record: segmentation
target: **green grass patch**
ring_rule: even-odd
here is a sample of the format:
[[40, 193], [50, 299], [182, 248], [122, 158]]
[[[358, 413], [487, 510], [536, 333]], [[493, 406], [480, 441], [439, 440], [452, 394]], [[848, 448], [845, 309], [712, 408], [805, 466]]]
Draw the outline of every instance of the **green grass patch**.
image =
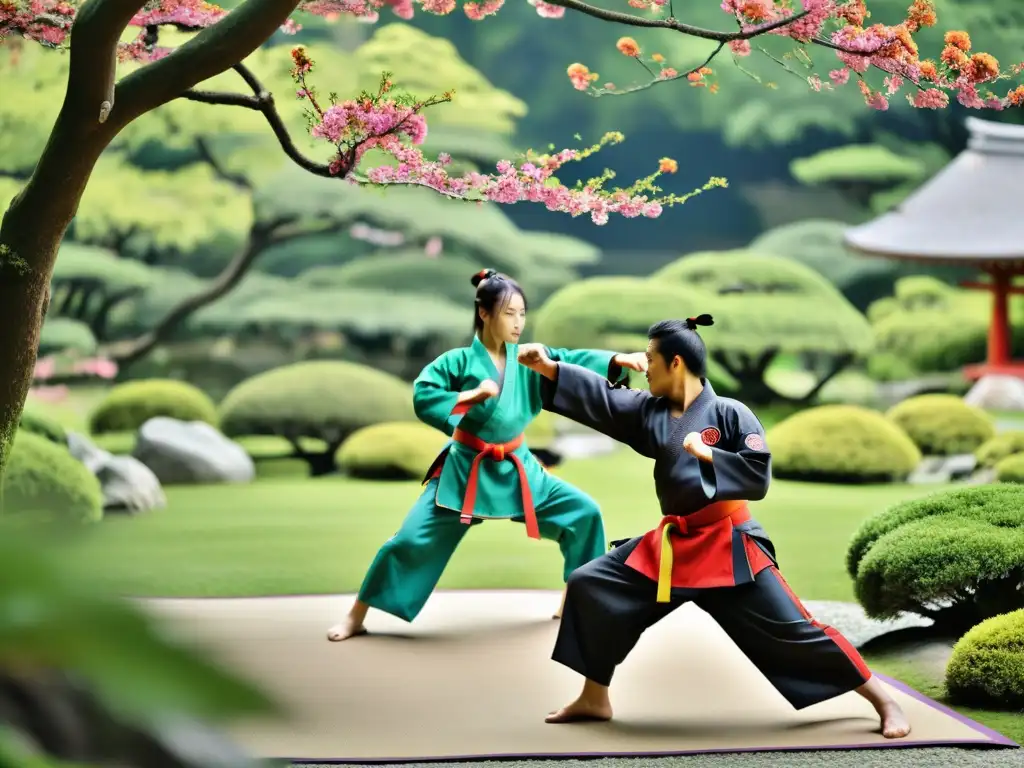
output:
[[[66, 562], [123, 594], [146, 596], [240, 596], [355, 592], [377, 548], [394, 533], [421, 490], [418, 482], [370, 482], [330, 476], [314, 479], [269, 473], [251, 486], [168, 487], [168, 509], [130, 519], [113, 516], [66, 547]], [[931, 493], [934, 487], [876, 486], [846, 488], [776, 481], [766, 500], [753, 505], [753, 512], [776, 542], [782, 567], [796, 590], [808, 599], [853, 601], [852, 585], [843, 568], [847, 543], [863, 519], [897, 502]], [[556, 542], [528, 540], [522, 525], [497, 521], [475, 527], [455, 554], [440, 583], [440, 588], [560, 588], [561, 559]], [[651, 477], [652, 462], [624, 450], [599, 458], [569, 462], [557, 474], [593, 495], [603, 507], [609, 540], [640, 534], [654, 526], [660, 517]]]

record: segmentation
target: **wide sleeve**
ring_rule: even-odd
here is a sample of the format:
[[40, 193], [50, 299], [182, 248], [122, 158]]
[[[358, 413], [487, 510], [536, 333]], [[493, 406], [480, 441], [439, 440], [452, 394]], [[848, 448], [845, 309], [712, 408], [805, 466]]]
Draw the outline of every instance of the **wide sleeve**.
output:
[[613, 359], [617, 353], [611, 351], [590, 349], [571, 349], [546, 347], [549, 358], [555, 362], [562, 362], [572, 365], [576, 365], [596, 373], [614, 383], [618, 383], [623, 377], [625, 372], [618, 364], [613, 363]]
[[720, 441], [711, 447], [712, 462], [699, 461], [703, 486], [708, 498], [715, 501], [743, 500], [752, 501], [762, 500], [767, 494], [771, 477], [771, 454], [766, 442], [764, 429], [754, 414], [745, 406], [738, 402], [724, 403], [720, 401], [722, 434]]
[[462, 416], [469, 409], [464, 406], [458, 406], [457, 401], [461, 391], [462, 380], [460, 360], [455, 357], [452, 352], [447, 352], [437, 358], [423, 369], [413, 384], [413, 405], [416, 416], [425, 423], [451, 436]]
[[584, 367], [560, 361], [556, 367], [557, 373], [554, 380], [541, 378], [541, 397], [545, 409], [573, 420], [627, 445], [642, 455], [653, 458], [647, 415], [652, 397], [647, 391], [611, 387], [607, 379]]

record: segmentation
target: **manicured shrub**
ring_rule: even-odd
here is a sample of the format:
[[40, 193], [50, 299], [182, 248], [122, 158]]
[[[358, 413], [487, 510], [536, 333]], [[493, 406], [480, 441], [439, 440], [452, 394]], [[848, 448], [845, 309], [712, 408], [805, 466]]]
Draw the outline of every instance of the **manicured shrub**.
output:
[[898, 482], [907, 478], [920, 461], [920, 452], [903, 432], [876, 412], [859, 406], [841, 405], [827, 405], [801, 411], [780, 422], [767, 432], [767, 442], [773, 458], [773, 473], [776, 477], [808, 481], [852, 484], [860, 483]]
[[1024, 452], [1020, 453], [1014, 454], [1000, 460], [995, 466], [997, 481], [1004, 483], [1024, 483]]
[[79, 321], [67, 318], [52, 317], [46, 320], [41, 330], [38, 352], [39, 357], [45, 357], [53, 354], [70, 353], [85, 355], [93, 354], [97, 347], [97, 342], [89, 326]]
[[19, 431], [28, 432], [41, 436], [54, 443], [63, 447], [67, 447], [67, 436], [64, 427], [57, 421], [35, 411], [23, 410], [19, 425]]
[[215, 404], [203, 391], [188, 383], [171, 379], [147, 379], [128, 382], [115, 386], [91, 413], [89, 421], [90, 432], [95, 435], [113, 432], [134, 432], [152, 417], [167, 417], [185, 421], [201, 421], [217, 426], [217, 410]]
[[1017, 610], [989, 618], [968, 631], [955, 645], [946, 670], [946, 687], [951, 698], [960, 704], [977, 707], [1012, 710], [1024, 708], [1024, 610]]
[[988, 468], [994, 467], [1002, 460], [1015, 454], [1024, 453], [1024, 430], [1014, 430], [1000, 433], [983, 443], [974, 453], [979, 465]]
[[945, 456], [957, 454], [972, 453], [996, 434], [994, 422], [985, 411], [967, 404], [959, 396], [948, 394], [926, 394], [905, 399], [887, 411], [886, 417], [908, 434], [924, 455]]
[[903, 502], [865, 521], [853, 536], [847, 552], [846, 570], [855, 580], [855, 594], [869, 616], [881, 619], [893, 617], [905, 611], [932, 618], [939, 624], [962, 631], [991, 616], [1024, 606], [1024, 596], [1019, 587], [1024, 570], [1024, 486], [1001, 484], [941, 492], [922, 499]]
[[337, 453], [337, 463], [342, 472], [350, 476], [365, 479], [398, 480], [421, 479], [448, 440], [445, 434], [425, 424], [408, 422], [392, 422], [372, 425], [356, 431], [343, 443]]
[[20, 522], [40, 523], [88, 523], [102, 519], [103, 498], [100, 483], [87, 468], [73, 457], [67, 449], [38, 434], [21, 429], [16, 434], [4, 478], [4, 515]]
[[[361, 428], [384, 422], [418, 422], [413, 409], [411, 386], [399, 378], [363, 365], [341, 361], [311, 361], [280, 367], [257, 375], [239, 384], [227, 394], [220, 407], [221, 428], [226, 435], [233, 437], [271, 436], [285, 438], [297, 449], [293, 455], [308, 461], [313, 475], [325, 474], [335, 469], [335, 453], [344, 440]], [[303, 445], [303, 437], [322, 441], [316, 450]]]

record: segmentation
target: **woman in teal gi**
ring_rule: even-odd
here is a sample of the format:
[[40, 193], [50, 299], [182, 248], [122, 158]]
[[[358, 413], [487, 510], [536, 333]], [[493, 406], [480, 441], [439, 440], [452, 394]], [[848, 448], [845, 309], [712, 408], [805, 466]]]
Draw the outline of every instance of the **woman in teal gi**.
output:
[[[542, 409], [539, 375], [518, 363], [518, 352], [533, 345], [517, 345], [526, 323], [526, 297], [516, 281], [487, 269], [472, 277], [476, 291], [473, 343], [444, 353], [426, 367], [414, 382], [414, 408], [419, 419], [452, 437], [427, 473], [424, 490], [396, 534], [382, 546], [370, 566], [349, 616], [328, 631], [330, 641], [340, 641], [365, 632], [364, 620], [370, 606], [411, 622], [420, 612], [470, 525], [488, 519], [511, 519], [525, 524], [528, 537], [558, 541], [564, 560], [563, 581], [577, 568], [605, 553], [605, 532], [598, 504], [585, 493], [548, 473], [527, 447], [522, 432]], [[551, 359], [573, 363], [617, 381], [625, 368], [643, 370], [645, 353], [621, 354], [605, 351], [543, 348]]]

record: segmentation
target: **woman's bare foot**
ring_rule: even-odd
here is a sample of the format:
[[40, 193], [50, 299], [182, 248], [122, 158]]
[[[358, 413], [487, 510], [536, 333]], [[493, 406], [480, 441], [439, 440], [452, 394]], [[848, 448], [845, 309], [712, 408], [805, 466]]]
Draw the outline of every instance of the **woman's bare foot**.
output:
[[545, 723], [565, 723], [587, 721], [609, 721], [612, 717], [612, 709], [608, 694], [608, 688], [586, 679], [582, 693], [576, 700], [565, 707], [549, 714], [545, 719]]
[[369, 606], [361, 601], [356, 600], [346, 619], [328, 630], [328, 639], [332, 642], [338, 642], [366, 633], [364, 622]]
[[876, 677], [872, 676], [864, 685], [857, 689], [857, 693], [867, 699], [874, 707], [880, 718], [881, 730], [884, 737], [892, 739], [905, 737], [910, 733], [911, 727], [902, 709], [883, 687]]

